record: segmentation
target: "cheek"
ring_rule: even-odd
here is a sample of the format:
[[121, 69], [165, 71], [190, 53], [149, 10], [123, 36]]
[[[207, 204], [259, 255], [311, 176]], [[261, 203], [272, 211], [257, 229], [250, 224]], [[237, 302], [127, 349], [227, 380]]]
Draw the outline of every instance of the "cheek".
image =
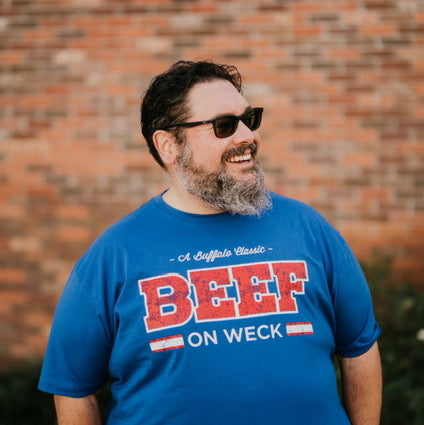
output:
[[216, 168], [222, 166], [222, 157], [225, 151], [224, 149], [220, 149], [216, 146], [212, 146], [210, 144], [201, 148], [197, 147], [195, 151], [193, 149], [193, 158], [196, 163], [203, 166], [205, 168], [212, 171], [216, 170]]
[[189, 134], [186, 139], [188, 146], [192, 153], [192, 157], [193, 163], [204, 168], [206, 170], [213, 172], [222, 166], [222, 157], [224, 153], [228, 148], [230, 141], [225, 139], [218, 139], [214, 136], [212, 128], [199, 126], [191, 129]]

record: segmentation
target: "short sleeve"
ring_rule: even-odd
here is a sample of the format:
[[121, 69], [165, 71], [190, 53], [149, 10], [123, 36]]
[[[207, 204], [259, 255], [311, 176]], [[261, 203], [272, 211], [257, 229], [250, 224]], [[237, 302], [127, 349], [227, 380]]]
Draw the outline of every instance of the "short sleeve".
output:
[[381, 332], [375, 318], [372, 300], [368, 284], [361, 268], [358, 262], [350, 248], [340, 235], [337, 232], [337, 250], [333, 252], [333, 264], [332, 291], [335, 319], [335, 329], [336, 351], [337, 354], [344, 357], [353, 357], [358, 356], [368, 351], [378, 338]]
[[110, 351], [110, 344], [104, 330], [92, 296], [87, 286], [79, 281], [77, 274], [74, 270], [70, 276], [57, 306], [39, 383], [39, 389], [45, 392], [73, 397], [83, 397], [94, 393], [104, 385], [108, 375], [108, 363]]

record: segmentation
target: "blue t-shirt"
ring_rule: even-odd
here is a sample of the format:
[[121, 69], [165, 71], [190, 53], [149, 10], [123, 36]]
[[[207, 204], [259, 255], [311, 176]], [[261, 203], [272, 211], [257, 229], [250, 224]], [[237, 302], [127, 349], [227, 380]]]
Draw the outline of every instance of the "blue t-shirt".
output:
[[82, 397], [97, 392], [111, 376], [113, 398], [107, 425], [188, 425], [192, 424], [265, 425], [346, 425], [350, 423], [339, 399], [333, 362], [335, 354], [346, 357], [357, 356], [367, 351], [378, 338], [380, 330], [375, 320], [369, 290], [361, 270], [351, 251], [337, 231], [318, 212], [302, 203], [272, 193], [273, 207], [260, 217], [232, 215], [228, 213], [201, 215], [186, 213], [169, 207], [159, 195], [108, 229], [76, 264], [57, 307], [39, 386], [42, 391], [74, 397]]

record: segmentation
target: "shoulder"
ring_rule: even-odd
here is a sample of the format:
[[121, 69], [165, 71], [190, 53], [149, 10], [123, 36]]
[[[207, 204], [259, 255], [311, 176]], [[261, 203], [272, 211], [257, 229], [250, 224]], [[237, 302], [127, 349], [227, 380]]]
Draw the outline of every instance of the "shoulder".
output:
[[284, 196], [274, 192], [270, 192], [272, 201], [272, 213], [283, 214], [292, 218], [311, 220], [316, 220], [320, 222], [327, 222], [327, 220], [323, 217], [321, 213], [307, 203], [291, 198]]
[[95, 243], [112, 242], [118, 243], [122, 240], [128, 239], [135, 230], [141, 231], [146, 228], [153, 218], [157, 216], [157, 212], [155, 206], [154, 198], [153, 198], [133, 211], [123, 217], [108, 227], [100, 234]]
[[275, 193], [271, 193], [272, 203], [273, 206], [270, 212], [270, 220], [274, 223], [283, 222], [285, 226], [291, 229], [291, 234], [295, 235], [298, 237], [303, 236], [314, 239], [317, 245], [324, 247], [331, 245], [335, 246], [345, 243], [343, 238], [339, 231], [317, 210], [308, 204], [304, 202], [283, 196]]
[[153, 200], [150, 200], [111, 225], [99, 234], [82, 256], [76, 263], [77, 269], [92, 260], [99, 261], [108, 261], [113, 257], [119, 257], [123, 258], [123, 253], [129, 246], [133, 245], [135, 240], [140, 238], [148, 232], [152, 222], [152, 217], [157, 216]]

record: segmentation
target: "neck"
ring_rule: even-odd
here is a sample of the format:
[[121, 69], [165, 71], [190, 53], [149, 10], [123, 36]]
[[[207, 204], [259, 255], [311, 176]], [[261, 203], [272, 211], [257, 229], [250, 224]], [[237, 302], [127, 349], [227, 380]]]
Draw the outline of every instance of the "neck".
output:
[[215, 209], [198, 197], [188, 192], [183, 188], [177, 185], [171, 185], [170, 189], [163, 194], [163, 199], [167, 204], [176, 209], [186, 212], [197, 214], [215, 214], [223, 212], [223, 211]]

